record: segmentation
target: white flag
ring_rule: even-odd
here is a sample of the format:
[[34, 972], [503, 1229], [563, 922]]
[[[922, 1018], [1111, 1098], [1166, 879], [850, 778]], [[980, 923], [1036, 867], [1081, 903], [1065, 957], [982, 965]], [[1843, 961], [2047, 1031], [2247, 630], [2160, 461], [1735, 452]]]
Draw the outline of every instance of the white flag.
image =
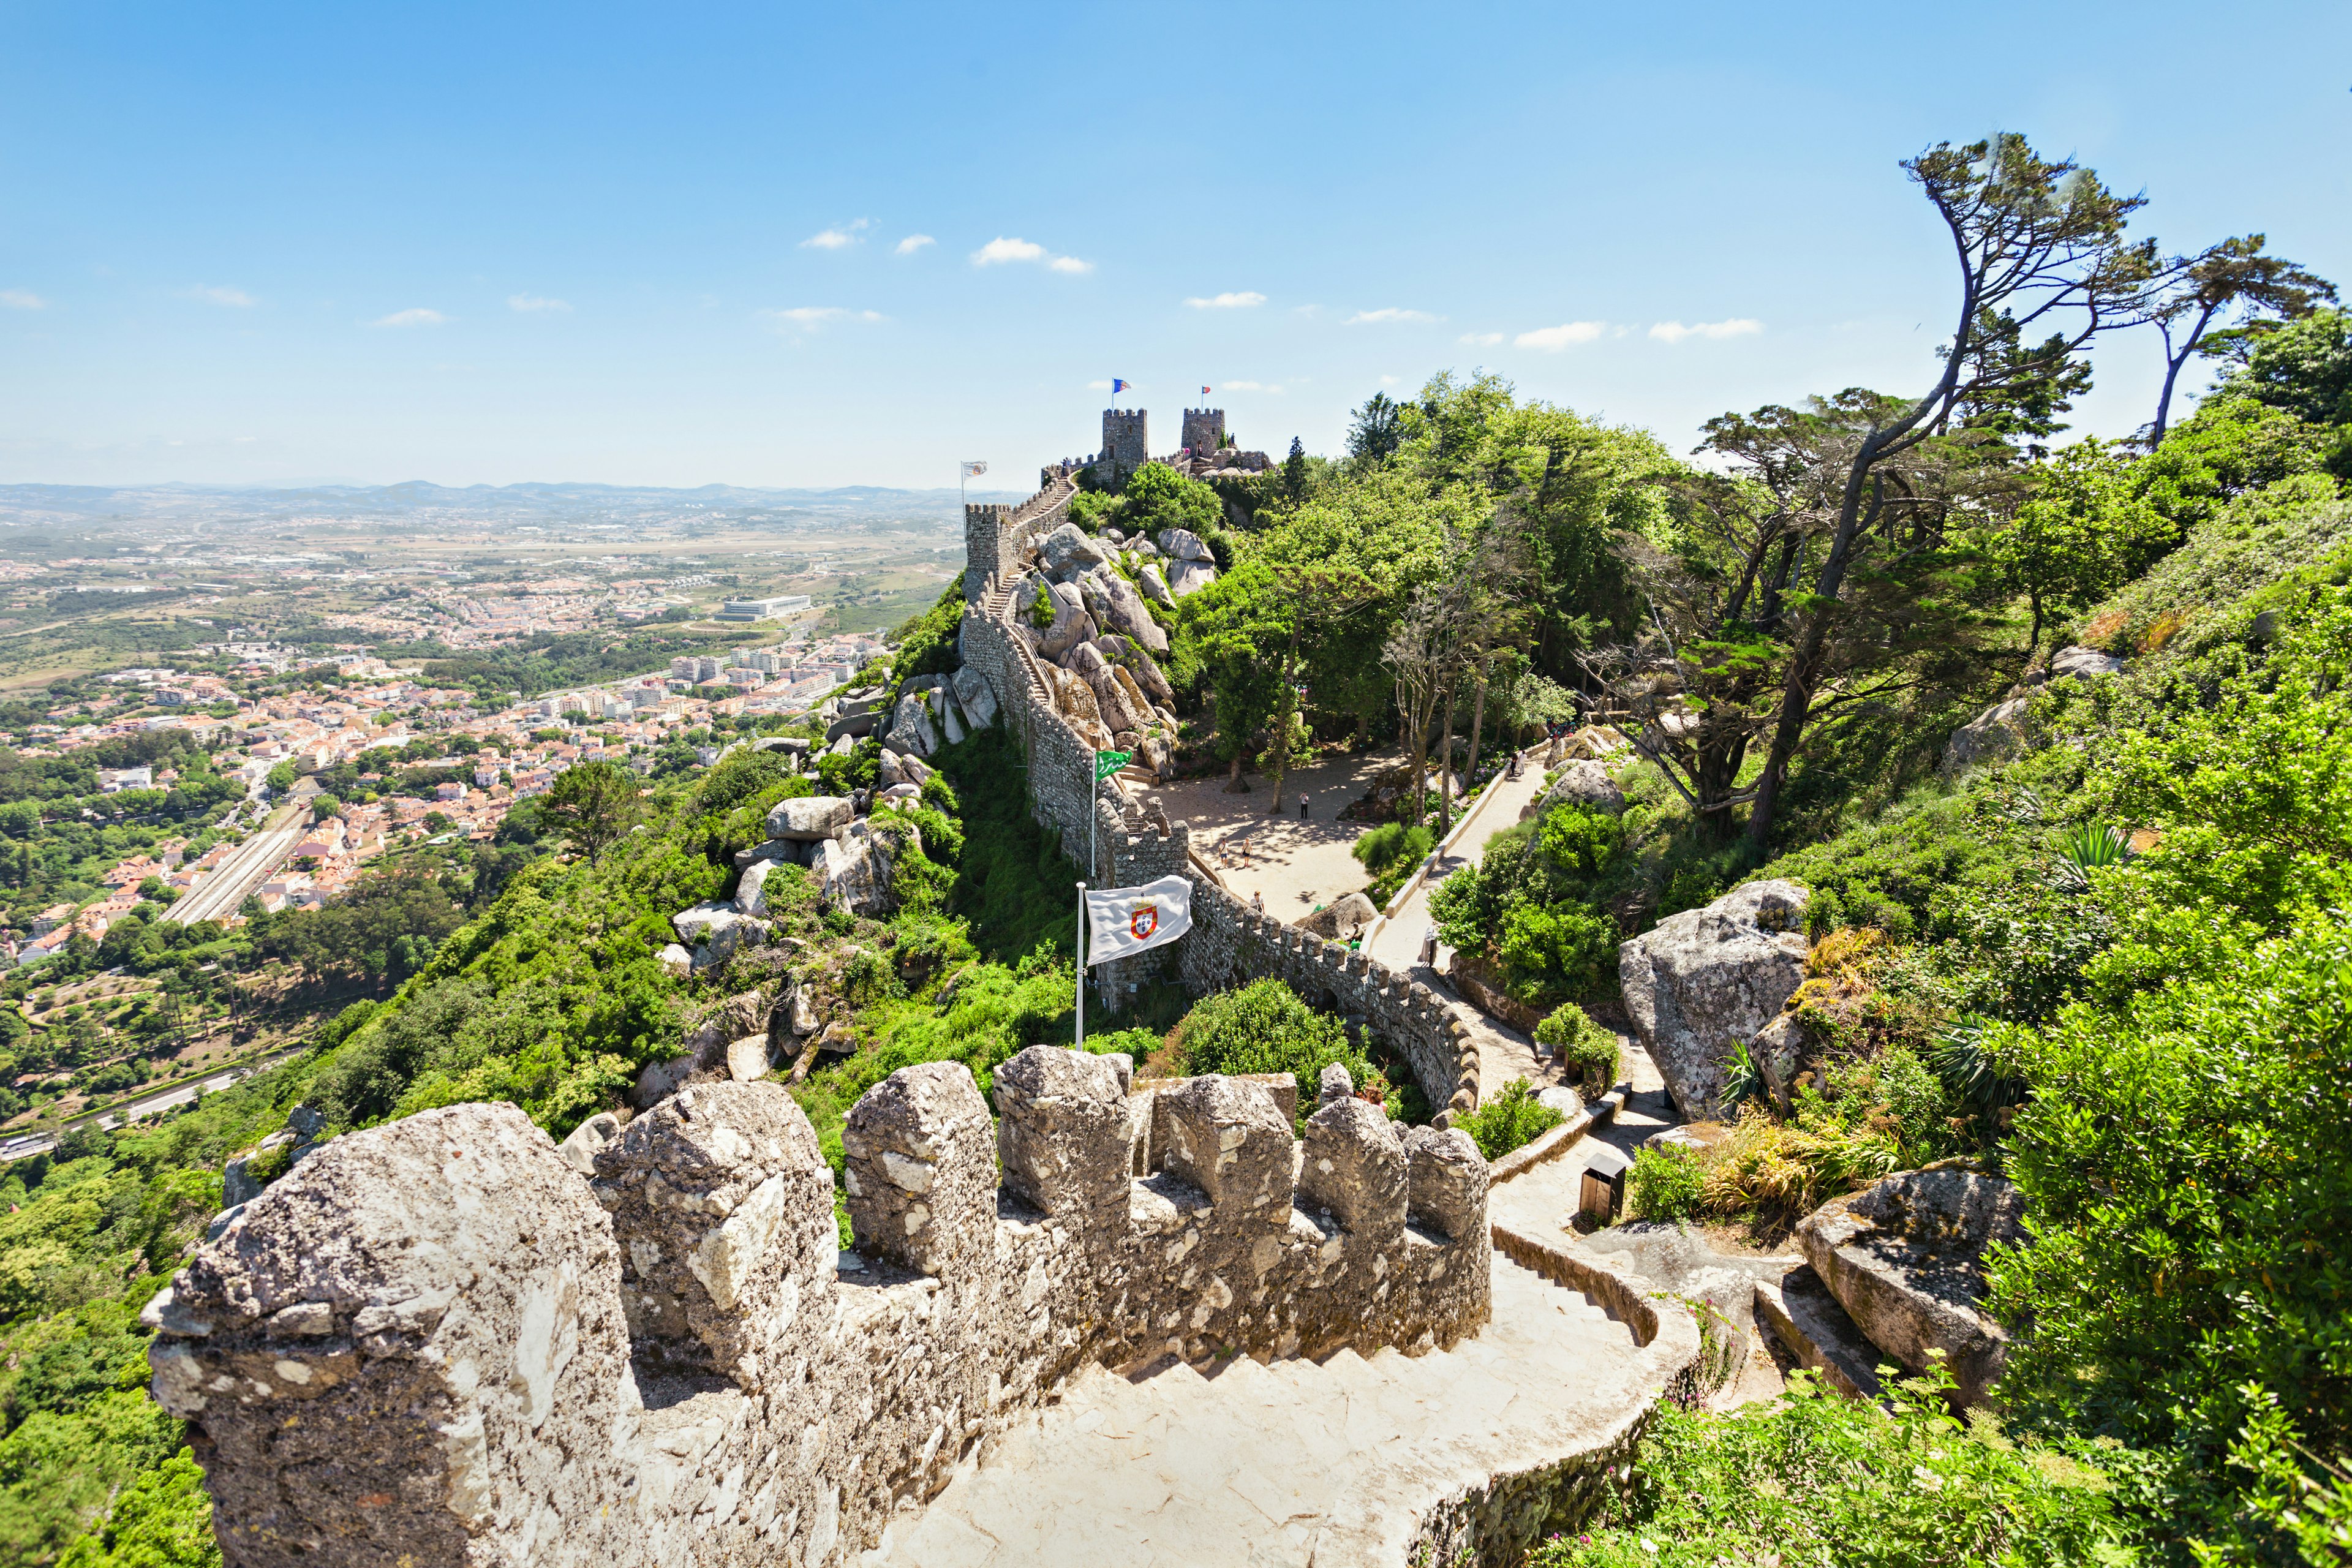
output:
[[987, 465], [985, 461], [966, 461], [961, 464], [962, 472], [967, 477], [978, 477], [987, 473]]
[[1172, 875], [1137, 888], [1088, 891], [1085, 894], [1089, 927], [1087, 963], [1091, 964], [1130, 955], [1171, 942], [1190, 929], [1191, 883], [1181, 875]]

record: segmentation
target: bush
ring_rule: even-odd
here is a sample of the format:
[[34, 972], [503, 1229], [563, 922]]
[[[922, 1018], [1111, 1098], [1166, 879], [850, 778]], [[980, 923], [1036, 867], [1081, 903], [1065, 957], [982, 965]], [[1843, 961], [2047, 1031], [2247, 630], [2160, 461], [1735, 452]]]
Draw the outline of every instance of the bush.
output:
[[1695, 1159], [1682, 1150], [1644, 1147], [1637, 1151], [1628, 1179], [1627, 1205], [1634, 1218], [1645, 1220], [1679, 1220], [1694, 1216], [1699, 1210], [1703, 1179]]
[[1587, 1096], [1605, 1093], [1616, 1083], [1620, 1051], [1619, 1037], [1575, 1004], [1564, 1004], [1539, 1022], [1533, 1035], [1538, 1043], [1552, 1047]]
[[1387, 822], [1359, 837], [1350, 852], [1373, 876], [1366, 895], [1377, 905], [1385, 906], [1435, 846], [1435, 835], [1429, 826]]
[[1311, 1009], [1281, 980], [1269, 979], [1210, 996], [1193, 1007], [1178, 1026], [1176, 1042], [1179, 1059], [1187, 1072], [1229, 1074], [1290, 1072], [1297, 1081], [1300, 1111], [1312, 1111], [1322, 1068], [1336, 1062], [1348, 1068], [1352, 1080], [1361, 1084], [1370, 1079], [1370, 1065], [1350, 1047], [1339, 1019]]
[[1828, 1393], [1812, 1372], [1792, 1374], [1785, 1397], [1719, 1415], [1660, 1405], [1626, 1480], [1606, 1493], [1591, 1530], [1578, 1537], [1554, 1537], [1531, 1555], [1530, 1568], [1708, 1568], [1724, 1563], [2001, 1564], [2003, 1568], [2126, 1564], [2138, 1561], [2106, 1477], [2063, 1451], [2019, 1446], [1982, 1415], [1964, 1427], [1946, 1412], [1950, 1376], [1938, 1363], [1926, 1378], [1903, 1380], [1891, 1389], [1887, 1411]]
[[1486, 1158], [1492, 1161], [1526, 1145], [1566, 1120], [1561, 1112], [1537, 1101], [1532, 1085], [1523, 1078], [1508, 1083], [1496, 1098], [1456, 1123], [1469, 1133]]

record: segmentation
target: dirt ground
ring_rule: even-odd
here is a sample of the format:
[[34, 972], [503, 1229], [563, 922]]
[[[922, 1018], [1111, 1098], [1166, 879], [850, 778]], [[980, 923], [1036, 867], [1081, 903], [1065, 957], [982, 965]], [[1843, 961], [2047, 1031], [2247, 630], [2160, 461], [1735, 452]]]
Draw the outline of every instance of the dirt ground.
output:
[[[1339, 819], [1339, 812], [1368, 792], [1370, 776], [1404, 760], [1401, 749], [1388, 748], [1320, 762], [1293, 772], [1284, 780], [1282, 815], [1273, 815], [1270, 781], [1263, 774], [1246, 773], [1250, 794], [1225, 794], [1223, 776], [1184, 781], [1144, 792], [1160, 799], [1171, 819], [1189, 822], [1195, 848], [1222, 873], [1228, 886], [1243, 899], [1262, 892], [1268, 914], [1292, 921], [1369, 884], [1370, 876], [1349, 853], [1357, 837], [1371, 825]], [[1298, 796], [1307, 796], [1307, 816], [1299, 816]]]

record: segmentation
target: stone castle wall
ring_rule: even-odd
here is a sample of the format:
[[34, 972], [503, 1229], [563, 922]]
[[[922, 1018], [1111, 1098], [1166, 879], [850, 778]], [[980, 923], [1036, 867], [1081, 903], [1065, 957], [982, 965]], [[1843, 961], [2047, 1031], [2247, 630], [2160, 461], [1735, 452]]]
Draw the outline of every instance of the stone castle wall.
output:
[[637, 1118], [582, 1172], [512, 1105], [457, 1105], [331, 1141], [206, 1241], [150, 1311], [157, 1397], [190, 1424], [228, 1565], [530, 1563], [602, 1568], [841, 1562], [945, 1485], [957, 1463], [1085, 1363], [1447, 1347], [1486, 1320], [1491, 1280], [1486, 1166], [1465, 1132], [1397, 1129], [1365, 1101], [1334, 1099], [1309, 1120], [1302, 1144], [1264, 1086], [1221, 1078], [1131, 1097], [1118, 1059], [1037, 1046], [997, 1069], [995, 1127], [967, 1068], [950, 1062], [901, 1068], [852, 1108], [843, 1136], [855, 1251], [839, 1253], [830, 1174], [800, 1108], [773, 1082], [697, 1085]]
[[1066, 519], [1068, 504], [1076, 492], [1076, 481], [1064, 473], [1048, 479], [1034, 496], [1019, 505], [967, 503], [964, 509], [968, 562], [965, 576], [965, 596], [968, 601], [977, 599], [990, 577], [1005, 578], [1024, 550]]
[[1103, 412], [1102, 439], [1097, 462], [1110, 470], [1102, 479], [1114, 490], [1129, 476], [1150, 460], [1148, 437], [1148, 414], [1142, 409], [1127, 410], [1108, 409]]
[[1192, 882], [1193, 930], [1170, 946], [1098, 969], [1099, 988], [1114, 1009], [1128, 989], [1174, 968], [1191, 992], [1201, 995], [1268, 977], [1281, 978], [1304, 998], [1373, 1031], [1403, 1055], [1431, 1108], [1444, 1119], [1476, 1108], [1480, 1094], [1477, 1052], [1451, 1011], [1427, 986], [1345, 946], [1258, 914], [1216, 884], [1192, 858], [1187, 824], [1144, 820], [1141, 812], [1115, 804], [1108, 784], [1095, 802], [1094, 857], [1087, 855], [1093, 750], [1058, 710], [1005, 587], [1045, 528], [1023, 534], [1019, 549], [1006, 549], [1004, 531], [972, 532], [966, 583], [982, 575], [959, 630], [961, 658], [988, 681], [1006, 723], [1027, 756], [1032, 816], [1057, 837], [1065, 853], [1095, 887], [1133, 886], [1169, 874], [1183, 874]]

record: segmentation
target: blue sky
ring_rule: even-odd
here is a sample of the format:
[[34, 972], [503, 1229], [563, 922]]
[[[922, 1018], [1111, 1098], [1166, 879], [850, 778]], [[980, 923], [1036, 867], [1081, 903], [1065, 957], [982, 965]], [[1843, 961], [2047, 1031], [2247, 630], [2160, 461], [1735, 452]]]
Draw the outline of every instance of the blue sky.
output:
[[[1205, 382], [1244, 445], [1337, 450], [1350, 406], [1444, 369], [1493, 368], [1536, 395], [1689, 444], [1706, 416], [1856, 384], [1912, 389], [1949, 321], [1953, 268], [1930, 212], [1895, 165], [1927, 142], [2011, 127], [2152, 198], [2139, 227], [2184, 250], [2245, 229], [2352, 289], [2352, 9], [2337, 4], [1874, 5], [688, 6], [26, 5], [0, 3], [0, 483], [605, 480], [646, 484], [951, 485], [957, 458], [982, 458], [1023, 489], [1039, 461], [1092, 448], [1110, 376], [1133, 380], [1162, 447]], [[2123, 435], [2151, 414], [2158, 350], [2138, 333], [2104, 349], [2080, 426]]]

